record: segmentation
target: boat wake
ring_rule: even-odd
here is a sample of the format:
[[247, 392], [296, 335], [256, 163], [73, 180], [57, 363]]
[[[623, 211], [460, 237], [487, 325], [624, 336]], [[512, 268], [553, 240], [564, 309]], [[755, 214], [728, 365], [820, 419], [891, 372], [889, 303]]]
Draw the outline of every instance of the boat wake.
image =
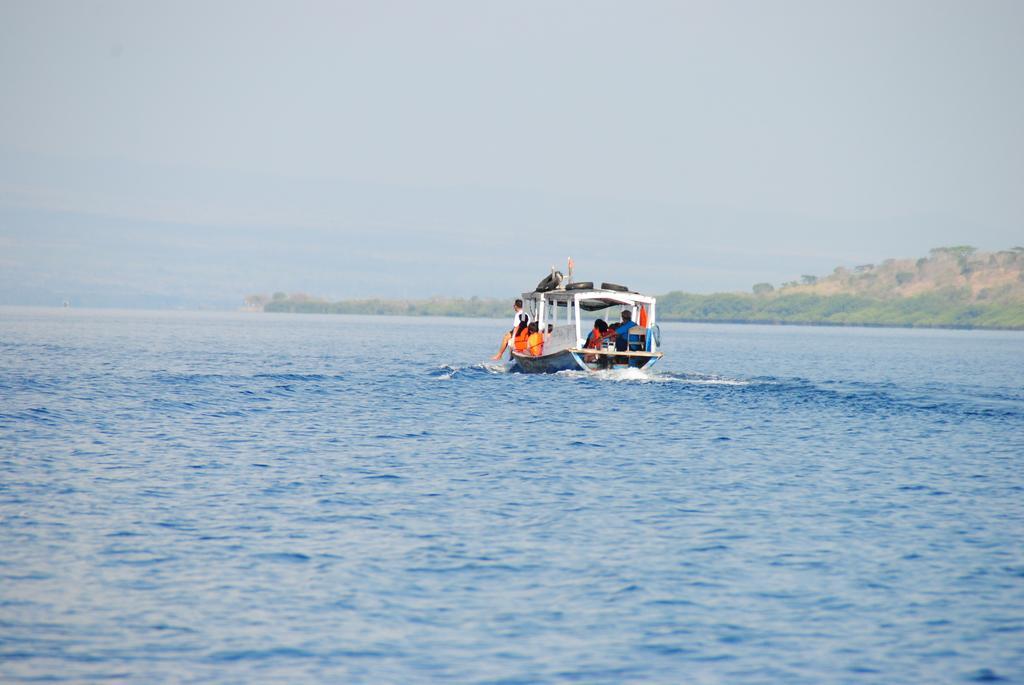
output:
[[[571, 370], [550, 374], [549, 377], [558, 377], [576, 380], [592, 380], [608, 382], [656, 383], [661, 384], [674, 383], [694, 385], [725, 386], [749, 386], [752, 381], [724, 377], [716, 375], [696, 373], [680, 373], [628, 368], [593, 371]], [[432, 370], [430, 374], [435, 380], [450, 380], [456, 377], [480, 377], [513, 373], [514, 364], [510, 362], [486, 362], [464, 366], [444, 365]]]
[[489, 375], [497, 375], [509, 373], [514, 365], [510, 362], [490, 362], [462, 366], [444, 365], [431, 371], [430, 374], [437, 380], [450, 380], [458, 376]]
[[565, 371], [555, 374], [559, 376], [580, 379], [592, 379], [600, 381], [646, 383], [657, 383], [661, 384], [674, 383], [697, 385], [730, 386], [745, 386], [750, 385], [751, 381], [698, 373], [682, 373], [629, 368], [625, 369], [614, 369], [595, 371]]

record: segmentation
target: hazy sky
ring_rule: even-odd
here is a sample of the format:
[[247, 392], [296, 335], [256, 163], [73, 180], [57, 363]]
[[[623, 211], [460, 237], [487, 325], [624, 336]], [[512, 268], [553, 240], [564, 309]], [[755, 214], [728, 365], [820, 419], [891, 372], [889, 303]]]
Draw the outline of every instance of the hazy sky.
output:
[[532, 287], [551, 265], [575, 257], [580, 277], [618, 281], [649, 291], [742, 289], [887, 257], [924, 255], [931, 246], [966, 243], [993, 250], [1024, 243], [1024, 10], [1023, 2], [393, 2], [5, 2], [0, 12], [0, 301], [31, 301], [90, 292], [94, 303], [228, 303], [252, 291], [299, 290], [328, 296], [509, 295]]

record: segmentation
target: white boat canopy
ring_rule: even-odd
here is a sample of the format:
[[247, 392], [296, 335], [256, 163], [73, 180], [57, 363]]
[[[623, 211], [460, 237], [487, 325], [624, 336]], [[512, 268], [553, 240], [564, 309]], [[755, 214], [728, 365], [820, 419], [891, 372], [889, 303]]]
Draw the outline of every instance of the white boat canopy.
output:
[[[540, 326], [543, 332], [549, 324], [554, 328], [564, 330], [571, 326], [574, 330], [573, 346], [582, 347], [585, 341], [582, 312], [595, 312], [614, 307], [618, 307], [635, 311], [642, 306], [646, 311], [647, 326], [654, 326], [656, 322], [656, 298], [634, 292], [602, 288], [574, 288], [570, 285], [567, 289], [559, 289], [542, 292], [534, 291], [523, 294], [524, 308]], [[585, 330], [589, 332], [589, 324]]]

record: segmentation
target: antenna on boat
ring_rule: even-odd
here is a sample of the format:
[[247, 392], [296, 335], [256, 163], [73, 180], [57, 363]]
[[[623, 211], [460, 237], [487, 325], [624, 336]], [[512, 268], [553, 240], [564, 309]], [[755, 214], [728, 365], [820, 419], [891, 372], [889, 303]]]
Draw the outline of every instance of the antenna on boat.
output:
[[573, 278], [574, 262], [571, 256], [567, 259], [567, 283], [573, 283]]

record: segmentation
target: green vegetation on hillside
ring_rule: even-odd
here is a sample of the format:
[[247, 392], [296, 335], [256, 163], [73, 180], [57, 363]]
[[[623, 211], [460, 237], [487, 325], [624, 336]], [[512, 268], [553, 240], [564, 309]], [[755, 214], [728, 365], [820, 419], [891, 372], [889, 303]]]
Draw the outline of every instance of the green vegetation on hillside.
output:
[[[290, 296], [264, 300], [262, 311], [273, 312], [334, 314], [352, 314], [418, 316], [440, 316], [492, 318], [504, 316], [510, 312], [510, 301], [478, 298], [433, 298], [426, 300], [393, 300], [375, 299], [347, 300], [332, 302], [298, 294]], [[250, 296], [246, 301], [249, 308], [257, 308], [258, 296]]]
[[658, 310], [660, 320], [722, 322], [811, 324], [1024, 329], [1024, 301], [1002, 303], [972, 301], [968, 291], [951, 288], [903, 298], [884, 300], [850, 294], [820, 295], [809, 293], [782, 293], [770, 296], [723, 293], [704, 295], [673, 292], [659, 299]]
[[[786, 282], [777, 288], [767, 282], [753, 285], [752, 293], [721, 293], [702, 295], [675, 291], [659, 297], [658, 316], [663, 321], [727, 322], [1024, 329], [1024, 247], [993, 253], [980, 253], [968, 245], [932, 249], [928, 258], [884, 261], [881, 265], [865, 264], [851, 270], [841, 266], [825, 277], [803, 275], [799, 281]], [[245, 300], [248, 309], [274, 312], [366, 314], [479, 317], [500, 317], [508, 314], [508, 300], [435, 298], [417, 301], [372, 299], [331, 302], [299, 294], [276, 293], [270, 298], [254, 295]]]

